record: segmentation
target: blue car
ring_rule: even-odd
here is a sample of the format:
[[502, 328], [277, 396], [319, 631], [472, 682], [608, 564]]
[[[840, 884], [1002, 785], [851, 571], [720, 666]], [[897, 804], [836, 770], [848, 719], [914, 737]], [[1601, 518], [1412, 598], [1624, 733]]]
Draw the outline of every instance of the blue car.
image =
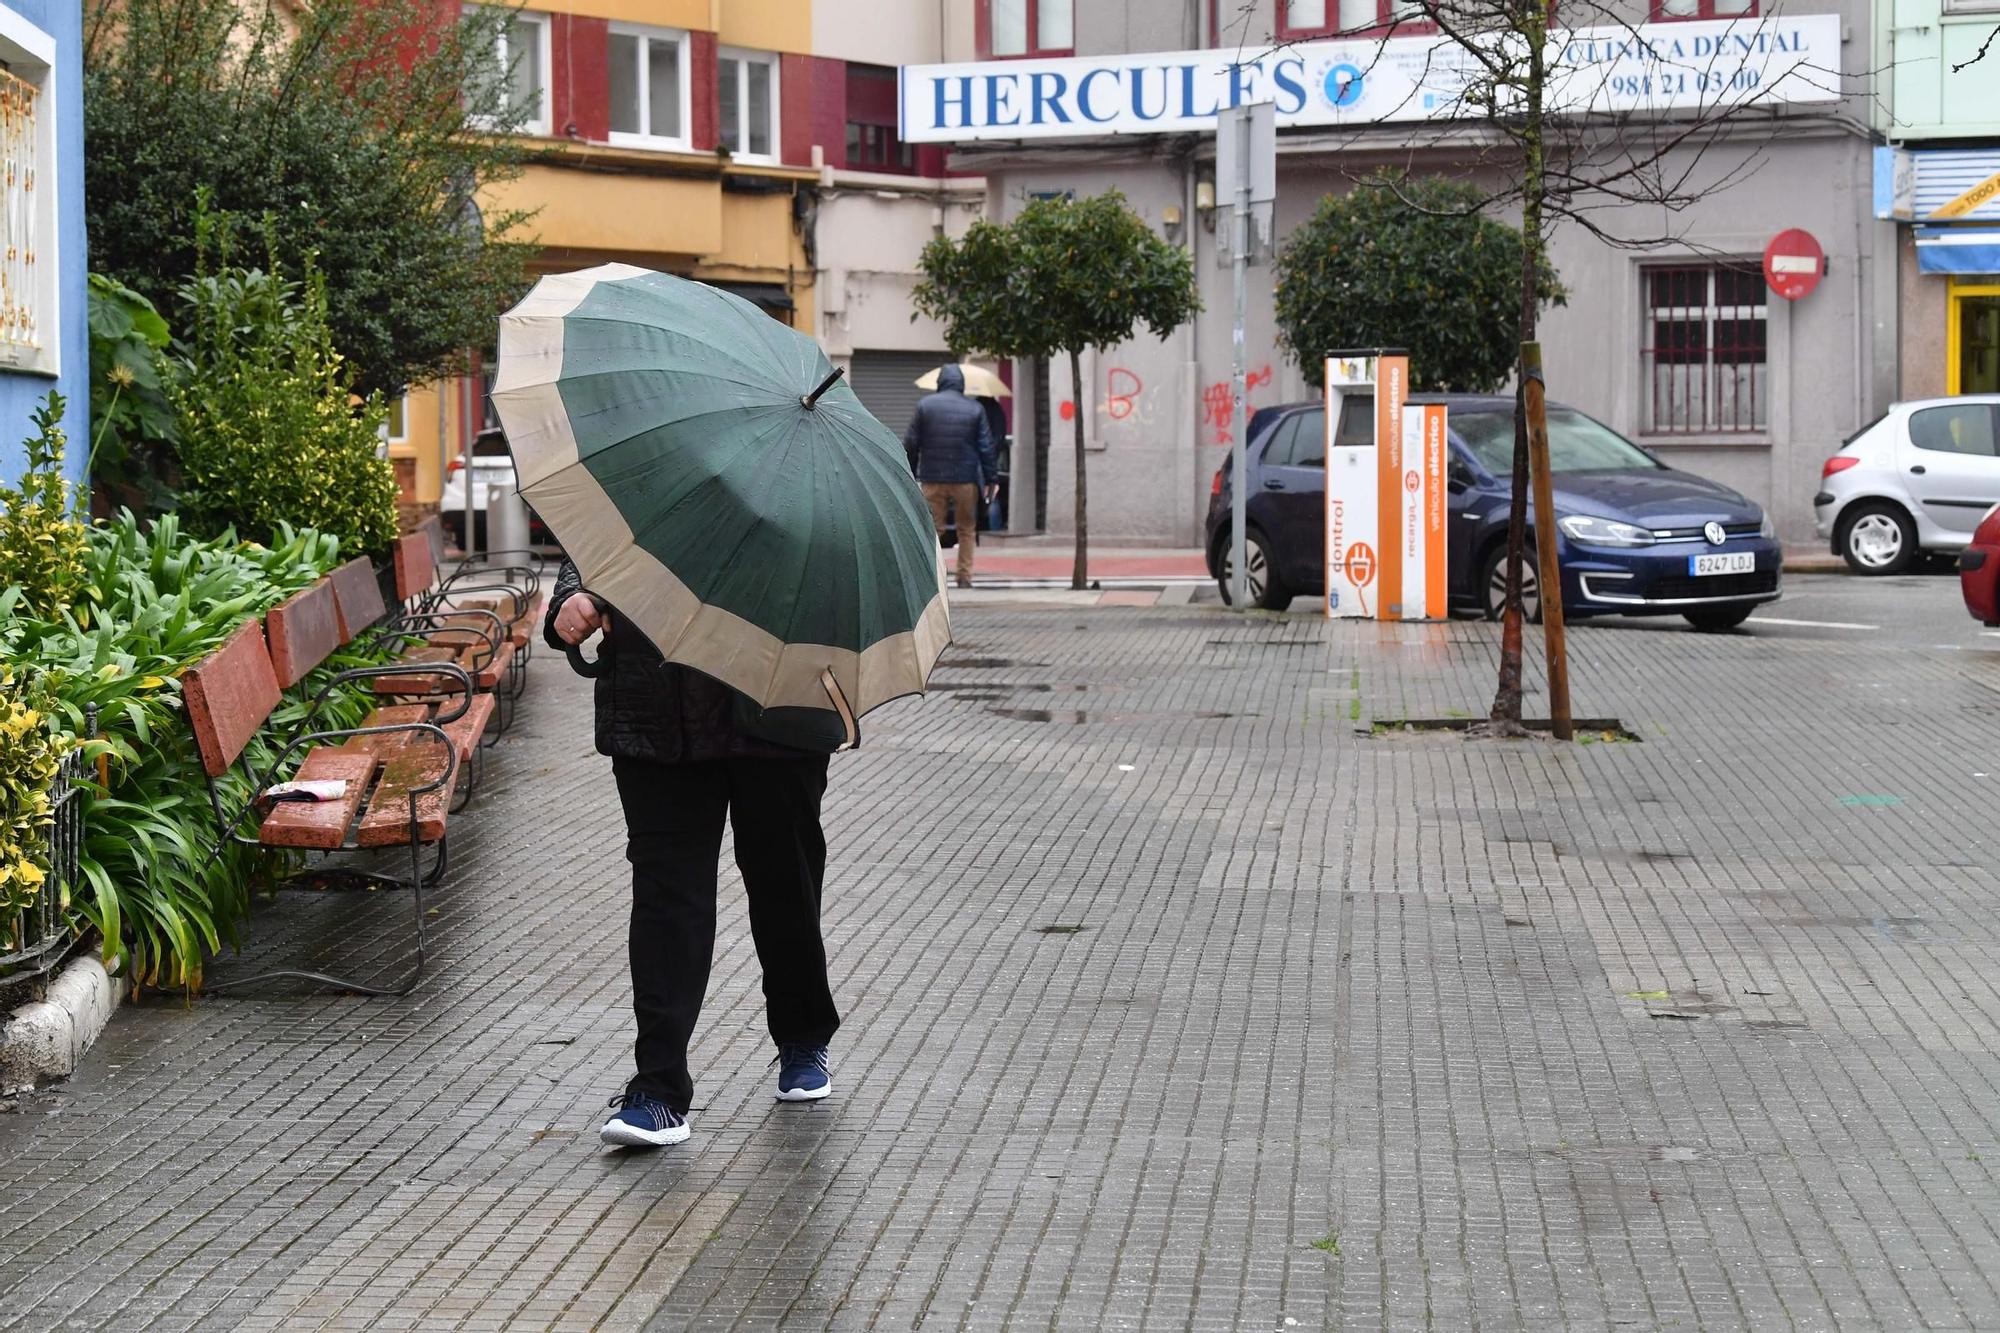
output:
[[[1551, 403], [1547, 409], [1565, 614], [1572, 618], [1606, 615], [1681, 615], [1700, 630], [1723, 630], [1742, 624], [1756, 606], [1781, 596], [1782, 549], [1762, 508], [1726, 486], [1667, 466], [1648, 452], [1575, 409]], [[1262, 409], [1252, 417], [1246, 453], [1249, 475], [1246, 575], [1254, 604], [1280, 610], [1296, 596], [1324, 594], [1325, 407], [1318, 401]], [[1454, 606], [1497, 618], [1504, 595], [1504, 558], [1512, 459], [1514, 402], [1511, 395], [1438, 395], [1410, 399], [1447, 406], [1450, 439], [1448, 487], [1450, 595]], [[1207, 566], [1228, 599], [1232, 489], [1231, 465], [1226, 462], [1213, 481], [1206, 531]], [[1372, 439], [1373, 401], [1366, 395], [1347, 397], [1333, 446], [1365, 445]], [[1528, 613], [1539, 616], [1538, 574], [1531, 558], [1523, 573]]]

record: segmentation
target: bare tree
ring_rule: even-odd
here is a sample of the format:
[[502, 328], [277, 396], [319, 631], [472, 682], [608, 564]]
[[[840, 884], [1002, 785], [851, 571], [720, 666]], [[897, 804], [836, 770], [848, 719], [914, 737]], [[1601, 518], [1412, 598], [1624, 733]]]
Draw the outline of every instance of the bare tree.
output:
[[[1519, 211], [1524, 241], [1518, 339], [1537, 358], [1538, 291], [1551, 230], [1559, 224], [1578, 226], [1607, 245], [1629, 250], [1688, 245], [1676, 215], [1755, 173], [1769, 144], [1787, 128], [1777, 109], [1790, 100], [1839, 92], [1841, 75], [1773, 42], [1774, 13], [1729, 22], [1727, 42], [1676, 42], [1665, 24], [1643, 31], [1627, 6], [1611, 0], [1561, 0], [1562, 31], [1551, 29], [1552, 0], [1399, 0], [1394, 26], [1374, 44], [1372, 59], [1359, 76], [1405, 90], [1398, 104], [1365, 124], [1409, 126], [1396, 150], [1414, 156], [1447, 148], [1482, 187], [1481, 211]], [[1501, 656], [1488, 733], [1521, 735], [1523, 566], [1526, 547], [1530, 444], [1525, 367], [1517, 386]], [[1230, 26], [1246, 36], [1261, 5], [1244, 4]], [[1542, 606], [1559, 617], [1561, 591], [1543, 579]], [[1437, 34], [1426, 48], [1393, 40], [1428, 28]], [[1741, 59], [1739, 37], [1750, 42], [1752, 59]]]

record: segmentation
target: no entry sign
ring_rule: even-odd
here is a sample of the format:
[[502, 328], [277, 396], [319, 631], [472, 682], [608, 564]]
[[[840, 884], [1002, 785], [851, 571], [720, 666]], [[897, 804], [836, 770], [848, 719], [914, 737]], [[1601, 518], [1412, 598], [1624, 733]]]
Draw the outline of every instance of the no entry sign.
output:
[[1818, 285], [1825, 268], [1824, 252], [1814, 237], [1802, 229], [1793, 228], [1778, 233], [1767, 246], [1763, 258], [1764, 274], [1771, 289], [1785, 299], [1796, 300], [1808, 294]]

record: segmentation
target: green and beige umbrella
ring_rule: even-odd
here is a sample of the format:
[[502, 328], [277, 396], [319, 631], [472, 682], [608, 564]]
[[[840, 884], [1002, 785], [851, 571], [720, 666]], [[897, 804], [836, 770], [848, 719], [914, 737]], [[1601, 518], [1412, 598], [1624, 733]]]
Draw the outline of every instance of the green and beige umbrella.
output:
[[747, 301], [707, 285], [614, 263], [542, 279], [501, 321], [494, 402], [514, 455], [520, 490], [562, 544], [589, 588], [645, 633], [666, 657], [723, 681], [764, 709], [828, 709], [841, 716], [851, 744], [855, 718], [892, 699], [922, 690], [950, 635], [942, 564], [930, 514], [898, 439], [867, 412], [812, 339], [772, 319]]

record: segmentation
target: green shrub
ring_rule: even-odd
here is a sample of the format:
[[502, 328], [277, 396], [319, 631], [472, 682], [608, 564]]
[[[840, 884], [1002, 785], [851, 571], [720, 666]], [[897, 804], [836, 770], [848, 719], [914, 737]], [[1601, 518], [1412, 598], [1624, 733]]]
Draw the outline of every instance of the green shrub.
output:
[[92, 443], [88, 481], [95, 497], [113, 508], [126, 504], [144, 513], [162, 513], [174, 507], [172, 471], [176, 434], [174, 412], [167, 400], [162, 360], [170, 339], [168, 325], [146, 297], [102, 273], [89, 274], [88, 324]]
[[185, 328], [168, 397], [174, 411], [182, 486], [178, 509], [191, 531], [211, 537], [229, 529], [248, 539], [270, 543], [287, 523], [338, 536], [343, 548], [378, 558], [388, 555], [397, 534], [397, 488], [392, 466], [377, 454], [386, 406], [378, 393], [354, 405], [349, 374], [330, 337], [323, 280], [311, 270], [302, 284], [257, 269], [229, 268], [195, 277], [181, 289]]
[[[1412, 389], [1491, 392], [1510, 380], [1517, 360], [1523, 254], [1522, 232], [1479, 212], [1485, 196], [1470, 184], [1445, 179], [1384, 176], [1362, 181], [1351, 193], [1325, 196], [1313, 217], [1292, 232], [1276, 262], [1276, 314], [1280, 337], [1311, 383], [1318, 383], [1325, 355], [1334, 350], [1373, 347], [1408, 348]], [[1567, 296], [1552, 270], [1545, 267], [1539, 286], [1542, 304], [1564, 304]]]
[[[33, 618], [19, 614], [20, 597], [13, 588], [0, 593], [0, 658], [60, 668], [54, 709], [66, 731], [81, 733], [87, 708], [96, 708], [108, 782], [86, 795], [81, 869], [88, 888], [74, 906], [102, 934], [106, 964], [126, 962], [137, 984], [196, 988], [206, 956], [234, 939], [259, 883], [268, 882], [284, 863], [273, 853], [232, 845], [211, 860], [217, 832], [204, 770], [191, 738], [182, 695], [182, 675], [242, 625], [337, 565], [341, 546], [331, 535], [281, 528], [271, 546], [237, 542], [232, 533], [206, 542], [186, 537], [173, 514], [146, 529], [129, 511], [89, 531], [89, 575], [102, 591], [94, 622], [85, 628], [73, 617]], [[382, 659], [380, 652], [343, 651], [285, 697], [274, 726], [295, 722], [332, 671]], [[336, 693], [320, 715], [327, 726], [355, 726], [371, 704], [362, 689]], [[222, 780], [225, 804], [233, 813], [247, 793], [234, 773]], [[277, 757], [260, 738], [249, 751], [260, 771]]]
[[61, 395], [52, 391], [33, 415], [38, 433], [26, 442], [27, 463], [18, 487], [0, 486], [0, 586], [21, 589], [20, 605], [31, 615], [55, 616], [70, 608], [88, 587], [84, 555], [85, 530], [76, 513], [74, 492], [62, 472], [67, 439], [59, 423], [65, 407]]
[[51, 823], [50, 787], [61, 759], [73, 742], [51, 730], [49, 723], [54, 704], [54, 692], [50, 680], [37, 674], [18, 679], [6, 663], [0, 663], [0, 954], [19, 948], [23, 942], [17, 936], [20, 911], [34, 904], [47, 886], [50, 868], [47, 834]]

